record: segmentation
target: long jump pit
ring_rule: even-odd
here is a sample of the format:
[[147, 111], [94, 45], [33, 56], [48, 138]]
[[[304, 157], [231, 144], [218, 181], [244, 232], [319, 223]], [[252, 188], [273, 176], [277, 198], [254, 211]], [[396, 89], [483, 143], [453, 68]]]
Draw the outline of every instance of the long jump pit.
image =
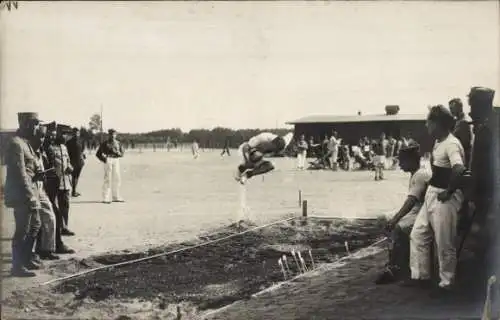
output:
[[49, 267], [49, 273], [61, 276], [33, 289], [15, 292], [2, 303], [2, 319], [201, 319], [238, 301], [247, 300], [262, 293], [284, 285], [291, 285], [300, 278], [311, 275], [325, 267], [355, 255], [361, 250], [383, 241], [384, 219], [290, 218], [263, 226], [234, 224], [207, 235], [203, 235], [192, 241], [151, 249], [145, 252], [117, 253], [95, 256], [82, 261], [71, 260], [56, 262]]

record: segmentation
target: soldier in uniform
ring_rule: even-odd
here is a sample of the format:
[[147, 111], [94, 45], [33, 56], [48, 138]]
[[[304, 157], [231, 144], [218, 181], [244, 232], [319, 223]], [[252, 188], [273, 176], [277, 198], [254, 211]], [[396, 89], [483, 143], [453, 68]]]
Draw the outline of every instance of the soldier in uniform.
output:
[[116, 137], [116, 130], [110, 129], [108, 132], [108, 139], [100, 145], [95, 156], [104, 164], [105, 174], [103, 188], [103, 203], [109, 204], [112, 202], [124, 202], [120, 194], [120, 186], [121, 182], [119, 160], [124, 154], [123, 147]]
[[51, 141], [52, 142], [47, 150], [47, 155], [49, 160], [50, 166], [55, 168], [55, 173], [57, 177], [58, 186], [57, 190], [58, 208], [63, 219], [63, 226], [61, 232], [62, 235], [67, 236], [72, 236], [76, 234], [68, 229], [69, 221], [69, 217], [70, 199], [72, 187], [72, 174], [74, 170], [71, 163], [68, 151], [66, 147], [66, 139], [65, 137], [68, 132], [65, 131], [65, 126], [59, 124], [57, 127], [55, 140], [52, 133]]
[[9, 145], [6, 155], [6, 177], [4, 198], [6, 207], [13, 208], [15, 220], [15, 232], [12, 239], [12, 268], [11, 272], [12, 276], [25, 277], [32, 277], [37, 275], [27, 269], [39, 269], [40, 266], [33, 261], [32, 252], [41, 224], [39, 212], [41, 208], [39, 193], [39, 181], [43, 181], [43, 173], [39, 165], [35, 151], [31, 144], [37, 135], [41, 121], [39, 119], [37, 113], [28, 112], [24, 113], [18, 113], [18, 118], [19, 128]]
[[72, 177], [72, 196], [77, 198], [80, 194], [77, 190], [78, 181], [85, 162], [85, 155], [84, 151], [85, 149], [83, 141], [80, 138], [80, 133], [79, 129], [75, 127], [73, 130], [73, 135], [71, 139], [67, 141], [66, 145], [69, 155], [71, 164], [73, 168]]
[[[481, 230], [480, 234], [483, 238], [481, 242], [485, 244], [489, 243], [488, 233], [485, 227], [491, 225], [488, 220], [491, 216], [491, 204], [493, 203], [494, 189], [494, 179], [495, 175], [494, 166], [494, 158], [499, 156], [493, 152], [493, 130], [497, 129], [494, 122], [493, 109], [492, 103], [494, 97], [495, 91], [491, 89], [482, 87], [473, 87], [468, 96], [468, 102], [471, 108], [470, 116], [473, 122], [474, 135], [473, 150], [471, 162], [472, 188], [472, 202], [475, 208], [474, 219], [474, 223], [479, 225]], [[486, 252], [486, 246], [479, 246], [485, 248], [485, 251], [479, 254], [485, 254]]]
[[38, 234], [36, 245], [36, 253], [39, 254], [40, 258], [46, 260], [55, 260], [59, 259], [59, 256], [55, 255], [56, 248], [55, 243], [56, 219], [54, 211], [50, 200], [47, 194], [45, 186], [46, 176], [52, 172], [47, 163], [46, 155], [43, 146], [47, 130], [47, 126], [40, 126], [40, 129], [32, 144], [41, 169], [45, 174], [43, 181], [37, 181], [41, 207], [39, 211], [41, 223], [41, 228]]

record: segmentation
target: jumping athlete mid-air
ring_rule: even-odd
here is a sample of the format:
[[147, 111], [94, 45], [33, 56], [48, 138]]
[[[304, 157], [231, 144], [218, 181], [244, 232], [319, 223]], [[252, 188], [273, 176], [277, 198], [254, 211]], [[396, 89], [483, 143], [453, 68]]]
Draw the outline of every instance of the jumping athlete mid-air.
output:
[[294, 133], [289, 133], [282, 137], [269, 132], [263, 132], [253, 137], [239, 146], [239, 151], [242, 155], [244, 161], [238, 167], [237, 173], [235, 179], [243, 184], [250, 178], [254, 176], [264, 174], [274, 169], [274, 165], [270, 161], [264, 160], [264, 155], [277, 155], [284, 151], [291, 141]]

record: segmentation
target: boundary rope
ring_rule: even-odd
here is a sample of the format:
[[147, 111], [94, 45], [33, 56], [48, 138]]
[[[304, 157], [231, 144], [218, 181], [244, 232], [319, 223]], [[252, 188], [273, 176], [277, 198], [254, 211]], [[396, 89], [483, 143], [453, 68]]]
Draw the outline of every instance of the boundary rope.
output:
[[299, 218], [298, 216], [289, 218], [277, 221], [260, 226], [249, 229], [238, 233], [233, 234], [220, 238], [208, 241], [195, 245], [171, 251], [161, 253], [149, 256], [131, 260], [126, 261], [114, 264], [102, 266], [87, 270], [63, 277], [58, 278], [47, 281], [40, 284], [43, 286], [58, 282], [64, 281], [98, 271], [118, 267], [148, 260], [181, 252], [215, 243], [222, 241], [241, 235], [257, 230], [261, 229], [277, 224], [282, 223]]

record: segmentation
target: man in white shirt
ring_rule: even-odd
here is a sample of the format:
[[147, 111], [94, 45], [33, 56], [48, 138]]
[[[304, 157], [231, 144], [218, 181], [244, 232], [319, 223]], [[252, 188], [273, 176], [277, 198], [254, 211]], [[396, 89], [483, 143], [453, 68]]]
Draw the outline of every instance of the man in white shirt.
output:
[[242, 144], [239, 148], [239, 152], [243, 158], [243, 162], [239, 165], [235, 179], [243, 185], [249, 178], [266, 173], [274, 169], [274, 165], [269, 161], [263, 159], [265, 155], [279, 154], [284, 151], [292, 139], [294, 133], [289, 133], [282, 137], [269, 132], [262, 132]]
[[296, 147], [297, 147], [298, 152], [297, 153], [297, 168], [300, 170], [304, 170], [307, 156], [308, 146], [307, 142], [305, 140], [305, 136], [301, 135], [298, 142]]
[[419, 145], [415, 143], [400, 150], [399, 155], [400, 160], [399, 165], [404, 172], [410, 173], [409, 188], [407, 197], [404, 203], [400, 209], [388, 222], [387, 229], [390, 233], [391, 244], [391, 248], [389, 252], [389, 260], [385, 270], [376, 280], [376, 284], [388, 284], [409, 276], [410, 271], [409, 266], [409, 250], [410, 234], [418, 213], [422, 206], [428, 183], [431, 177], [430, 171], [420, 166], [420, 152]]
[[464, 200], [464, 194], [459, 188], [463, 175], [466, 171], [464, 150], [458, 139], [451, 134], [454, 123], [454, 118], [450, 111], [441, 105], [431, 107], [427, 120], [427, 125], [430, 136], [434, 138], [435, 142], [431, 158], [432, 176], [427, 189], [423, 206], [417, 216], [410, 238], [410, 259], [411, 277], [404, 285], [417, 286], [429, 286], [431, 277], [430, 252], [434, 237], [436, 245], [437, 255], [439, 263], [439, 289], [447, 293], [452, 287], [455, 276], [456, 262], [456, 239], [458, 214]]
[[338, 132], [334, 131], [329, 141], [329, 145], [328, 146], [329, 152], [331, 155], [330, 161], [331, 167], [333, 170], [337, 170], [338, 166], [338, 150], [340, 142], [339, 141], [338, 136]]

